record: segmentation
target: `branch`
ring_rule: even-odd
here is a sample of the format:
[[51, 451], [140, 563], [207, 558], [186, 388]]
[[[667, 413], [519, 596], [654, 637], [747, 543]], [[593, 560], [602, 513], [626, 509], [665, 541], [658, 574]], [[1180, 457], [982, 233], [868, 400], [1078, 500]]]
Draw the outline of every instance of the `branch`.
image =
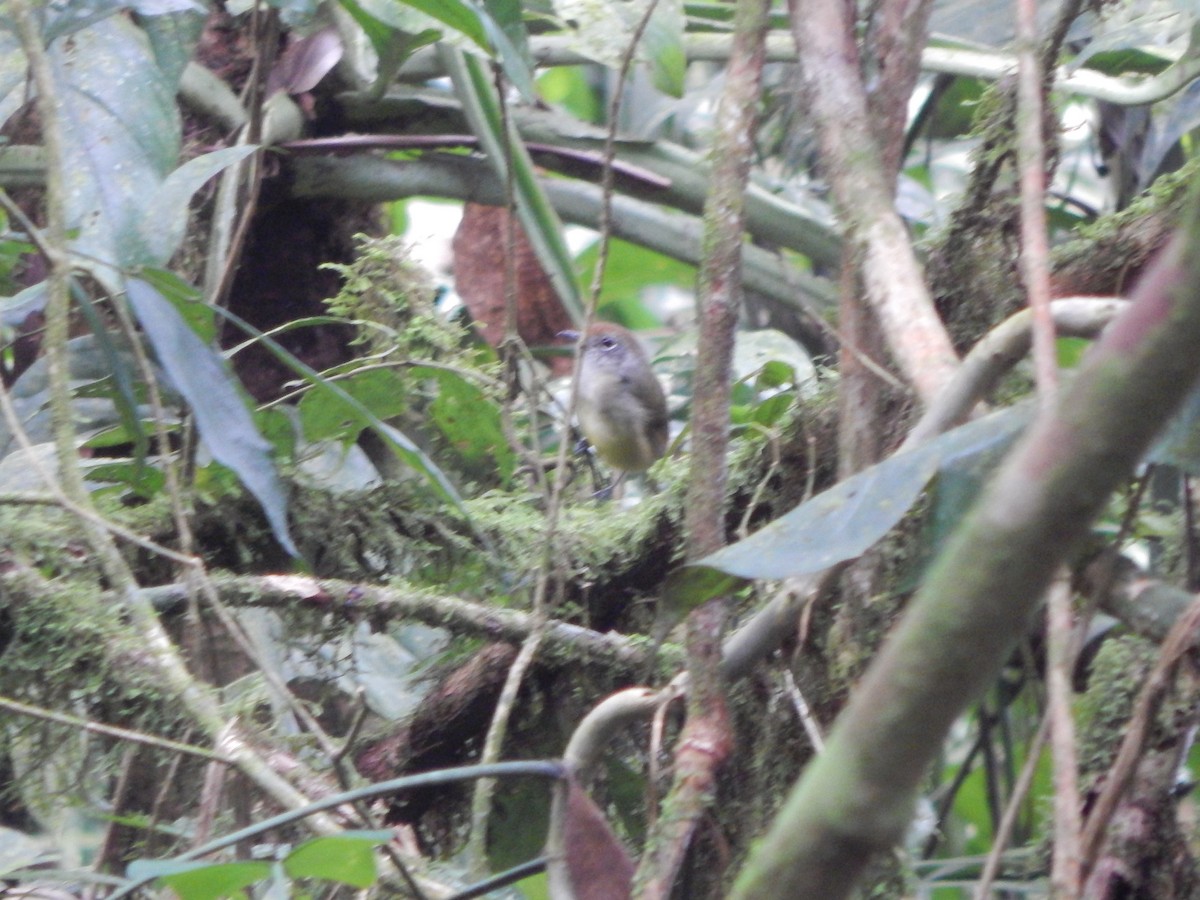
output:
[[931, 569], [898, 627], [876, 658], [830, 736], [826, 751], [806, 770], [770, 832], [751, 857], [732, 895], [736, 898], [846, 896], [873, 854], [890, 848], [904, 833], [920, 781], [956, 717], [989, 685], [1021, 633], [1052, 576], [1077, 545], [1115, 487], [1126, 477], [1200, 374], [1200, 358], [1193, 352], [1200, 334], [1200, 203], [1194, 194], [1184, 228], [1146, 276], [1129, 307], [1108, 329], [1052, 408], [1044, 411], [1003, 465]]
[[[415, 196], [437, 196], [498, 206], [504, 206], [503, 183], [478, 159], [462, 156], [428, 156], [419, 160], [397, 161], [361, 155], [349, 157], [298, 157], [291, 162], [293, 196], [303, 198], [334, 198], [384, 203]], [[660, 204], [617, 194], [613, 196], [612, 235], [697, 266], [702, 259], [701, 224], [696, 217], [664, 209]], [[779, 254], [752, 244], [744, 247], [744, 288], [763, 294], [784, 305], [799, 310], [816, 323], [830, 319], [836, 302], [836, 291], [827, 279], [817, 277], [789, 263]], [[596, 185], [565, 179], [545, 179], [543, 189], [564, 222], [597, 229], [602, 211], [602, 190]], [[760, 228], [752, 221], [746, 225], [752, 239], [767, 240], [767, 231], [786, 227], [788, 216], [765, 212]], [[813, 326], [811, 346], [820, 346], [821, 326]], [[783, 245], [795, 249], [794, 242]]]
[[[1093, 69], [1061, 67], [1055, 72], [1054, 90], [1122, 106], [1148, 105], [1165, 99], [1180, 91], [1200, 75], [1200, 58], [1188, 55], [1156, 75], [1109, 76]], [[957, 47], [929, 46], [922, 49], [920, 64], [921, 71], [997, 81], [1012, 76], [1017, 64], [1014, 54]], [[575, 41], [567, 36], [548, 35], [531, 38], [530, 48], [537, 67], [584, 65], [594, 62], [573, 49]], [[688, 62], [708, 61], [725, 63], [731, 54], [732, 37], [726, 34], [707, 33], [684, 35], [684, 49]], [[443, 75], [432, 49], [422, 49], [411, 57], [400, 73], [404, 80], [418, 84]], [[793, 63], [797, 61], [796, 45], [790, 36], [774, 31], [766, 39], [766, 62]]]
[[947, 333], [936, 312], [904, 223], [894, 208], [894, 179], [885, 166], [857, 62], [852, 21], [847, 16], [852, 7], [837, 0], [789, 0], [794, 38], [799, 54], [808, 103], [819, 136], [822, 157], [846, 242], [864, 286], [868, 303], [876, 314], [893, 357], [923, 403], [928, 404], [952, 377], [958, 362]]

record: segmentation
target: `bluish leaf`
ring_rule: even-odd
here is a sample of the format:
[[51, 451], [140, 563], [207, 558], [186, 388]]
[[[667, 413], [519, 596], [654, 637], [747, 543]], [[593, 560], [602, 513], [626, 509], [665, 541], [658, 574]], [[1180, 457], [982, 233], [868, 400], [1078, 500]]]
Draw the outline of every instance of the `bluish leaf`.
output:
[[[994, 453], [997, 446], [1009, 443], [1031, 417], [1032, 406], [1026, 404], [1001, 411], [955, 429], [919, 447], [891, 457], [830, 488], [745, 539], [722, 549], [687, 568], [710, 568], [738, 578], [778, 579], [818, 571], [858, 556], [875, 544], [907, 513], [936, 472], [947, 464], [959, 465], [976, 454]], [[714, 583], [728, 587], [724, 580], [717, 578]]]
[[144, 239], [145, 198], [155, 192], [177, 161], [180, 138], [180, 121], [172, 84], [165, 78], [140, 30], [124, 16], [113, 16], [97, 22], [50, 47], [59, 99], [56, 110], [62, 132], [68, 227], [80, 230], [74, 249], [112, 265], [136, 264], [146, 259]]
[[300, 556], [289, 535], [287, 521], [287, 498], [270, 455], [270, 444], [260, 435], [238, 388], [236, 380], [219, 354], [192, 331], [170, 302], [148, 283], [138, 278], [130, 278], [126, 285], [128, 300], [156, 354], [157, 359], [175, 387], [186, 400], [202, 437], [215, 459], [236, 473], [242, 483], [259, 501], [278, 541], [291, 555]]
[[193, 195], [208, 180], [228, 166], [245, 158], [258, 148], [251, 145], [242, 145], [217, 150], [192, 159], [169, 174], [151, 197], [143, 199], [143, 213], [138, 223], [141, 236], [140, 243], [141, 257], [123, 260], [126, 265], [164, 265], [178, 248], [183, 238], [187, 224], [189, 203]]

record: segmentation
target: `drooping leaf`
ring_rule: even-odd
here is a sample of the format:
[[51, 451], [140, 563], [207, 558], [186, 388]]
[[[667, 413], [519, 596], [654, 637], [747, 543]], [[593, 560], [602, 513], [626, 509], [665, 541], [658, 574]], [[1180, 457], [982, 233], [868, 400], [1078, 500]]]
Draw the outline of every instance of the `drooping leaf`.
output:
[[349, 831], [337, 835], [314, 838], [295, 848], [284, 861], [284, 869], [292, 878], [311, 878], [338, 882], [361, 888], [371, 887], [377, 876], [373, 848], [387, 842], [393, 836], [389, 830], [371, 831]]
[[116, 388], [109, 393], [120, 418], [123, 428], [133, 445], [136, 465], [140, 468], [147, 454], [149, 444], [139, 416], [136, 384], [138, 380], [134, 361], [129, 353], [120, 353], [104, 318], [96, 308], [76, 278], [72, 277], [69, 284], [71, 293], [77, 308], [83, 316], [98, 346], [108, 361], [112, 387]]
[[508, 483], [516, 463], [516, 457], [503, 432], [500, 410], [496, 404], [489, 400], [479, 387], [457, 373], [442, 369], [417, 367], [412, 374], [435, 380], [438, 385], [438, 392], [429, 409], [431, 419], [468, 466], [482, 466], [499, 472], [502, 481]]
[[998, 446], [1007, 446], [1030, 418], [1033, 409], [1027, 404], [1002, 410], [953, 430], [914, 449], [893, 456], [831, 487], [743, 540], [722, 549], [676, 573], [668, 583], [665, 594], [677, 604], [692, 607], [737, 583], [737, 579], [779, 579], [818, 571], [859, 556], [877, 542], [907, 513], [935, 474], [952, 460], [956, 466], [979, 454], [995, 453]]
[[187, 224], [189, 203], [193, 195], [207, 181], [228, 166], [245, 158], [258, 148], [250, 144], [219, 149], [192, 159], [170, 173], [161, 183], [151, 197], [144, 199], [143, 215], [138, 222], [141, 252], [137, 257], [122, 260], [127, 265], [164, 265], [178, 248], [183, 238]]
[[653, 85], [659, 90], [672, 97], [682, 97], [684, 92], [684, 79], [687, 63], [683, 40], [685, 28], [685, 17], [681, 0], [659, 0], [648, 21], [644, 37], [644, 55], [649, 60]]
[[217, 331], [215, 314], [212, 307], [202, 302], [200, 291], [174, 273], [166, 269], [147, 267], [139, 270], [140, 279], [150, 284], [163, 297], [175, 307], [177, 311], [201, 340], [207, 343], [215, 342]]
[[466, 36], [483, 49], [489, 49], [487, 35], [478, 10], [460, 0], [403, 0], [404, 4], [409, 6], [452, 28]]
[[126, 876], [133, 880], [155, 879], [173, 891], [183, 900], [216, 900], [239, 895], [243, 889], [268, 877], [271, 872], [271, 864], [264, 862], [207, 863], [190, 861], [156, 860], [136, 860], [129, 865]]
[[292, 556], [300, 555], [290, 537], [287, 521], [287, 498], [270, 454], [270, 445], [259, 433], [234, 377], [225, 362], [211, 346], [200, 339], [168, 301], [149, 283], [139, 278], [130, 278], [125, 285], [129, 303], [153, 348], [158, 361], [175, 387], [186, 400], [202, 437], [215, 459], [236, 473], [244, 486], [257, 498], [278, 541]]
[[317, 390], [333, 392], [341, 397], [352, 408], [356, 410], [363, 420], [404, 462], [423, 474], [445, 500], [449, 501], [470, 522], [469, 516], [458, 492], [442, 470], [414, 443], [404, 434], [381, 420], [360, 403], [340, 388], [337, 383], [326, 379], [286, 350], [277, 342], [228, 310], [222, 310], [221, 314], [248, 334], [252, 335], [258, 340], [281, 362]]
[[41, 311], [45, 307], [48, 297], [46, 283], [42, 281], [23, 289], [18, 293], [11, 297], [0, 298], [0, 325], [16, 327], [22, 324], [30, 314]]

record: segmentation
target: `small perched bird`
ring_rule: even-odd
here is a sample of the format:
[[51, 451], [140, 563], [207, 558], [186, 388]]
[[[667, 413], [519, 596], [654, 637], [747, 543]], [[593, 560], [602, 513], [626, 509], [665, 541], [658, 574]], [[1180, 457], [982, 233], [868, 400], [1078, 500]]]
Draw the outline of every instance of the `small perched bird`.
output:
[[[578, 384], [577, 413], [581, 431], [603, 461], [623, 473], [645, 471], [665, 453], [668, 440], [668, 410], [663, 390], [650, 365], [647, 355], [635, 336], [625, 328], [611, 323], [596, 323], [589, 328], [582, 345], [575, 375]], [[579, 332], [564, 331], [559, 336], [573, 340], [579, 340]]]

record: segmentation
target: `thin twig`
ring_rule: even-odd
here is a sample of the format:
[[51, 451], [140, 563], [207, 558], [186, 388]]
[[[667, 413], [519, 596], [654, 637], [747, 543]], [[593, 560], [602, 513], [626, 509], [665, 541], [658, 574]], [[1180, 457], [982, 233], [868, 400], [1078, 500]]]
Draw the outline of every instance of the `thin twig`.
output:
[[1043, 83], [1039, 66], [1036, 18], [1036, 0], [1017, 0], [1018, 92], [1017, 126], [1018, 134], [1018, 164], [1020, 175], [1021, 267], [1034, 323], [1033, 357], [1040, 402], [1045, 405], [1051, 402], [1058, 381], [1054, 324], [1049, 309], [1050, 297], [1047, 232], [1045, 210], [1045, 150], [1042, 132], [1043, 114]]
[[1047, 648], [1046, 684], [1047, 694], [1047, 714], [1050, 724], [1050, 739], [1053, 750], [1054, 808], [1054, 841], [1052, 861], [1051, 883], [1056, 897], [1069, 898], [1078, 896], [1081, 887], [1080, 863], [1081, 802], [1078, 788], [1076, 739], [1071, 707], [1071, 672], [1074, 664], [1071, 593], [1068, 573], [1064, 570], [1051, 585], [1047, 595], [1046, 632]]
[[1027, 750], [1025, 761], [1017, 781], [1014, 785], [1001, 819], [994, 832], [991, 848], [974, 895], [977, 900], [986, 900], [999, 868], [1001, 858], [1009, 840], [1022, 804], [1032, 784], [1049, 731], [1050, 716], [1046, 715], [1042, 719], [1041, 723]]
[[182, 743], [116, 726], [107, 725], [67, 714], [29, 705], [0, 695], [0, 709], [43, 720], [78, 728], [89, 732], [167, 751], [195, 756], [226, 765], [234, 765], [233, 759], [221, 753], [201, 747]]
[[1169, 686], [1175, 667], [1194, 642], [1200, 623], [1200, 596], [1175, 622], [1163, 643], [1157, 660], [1137, 698], [1118, 754], [1107, 775], [1103, 789], [1093, 805], [1084, 828], [1082, 840], [1082, 881], [1086, 882], [1099, 854], [1108, 824], [1132, 778], [1155, 714]]

